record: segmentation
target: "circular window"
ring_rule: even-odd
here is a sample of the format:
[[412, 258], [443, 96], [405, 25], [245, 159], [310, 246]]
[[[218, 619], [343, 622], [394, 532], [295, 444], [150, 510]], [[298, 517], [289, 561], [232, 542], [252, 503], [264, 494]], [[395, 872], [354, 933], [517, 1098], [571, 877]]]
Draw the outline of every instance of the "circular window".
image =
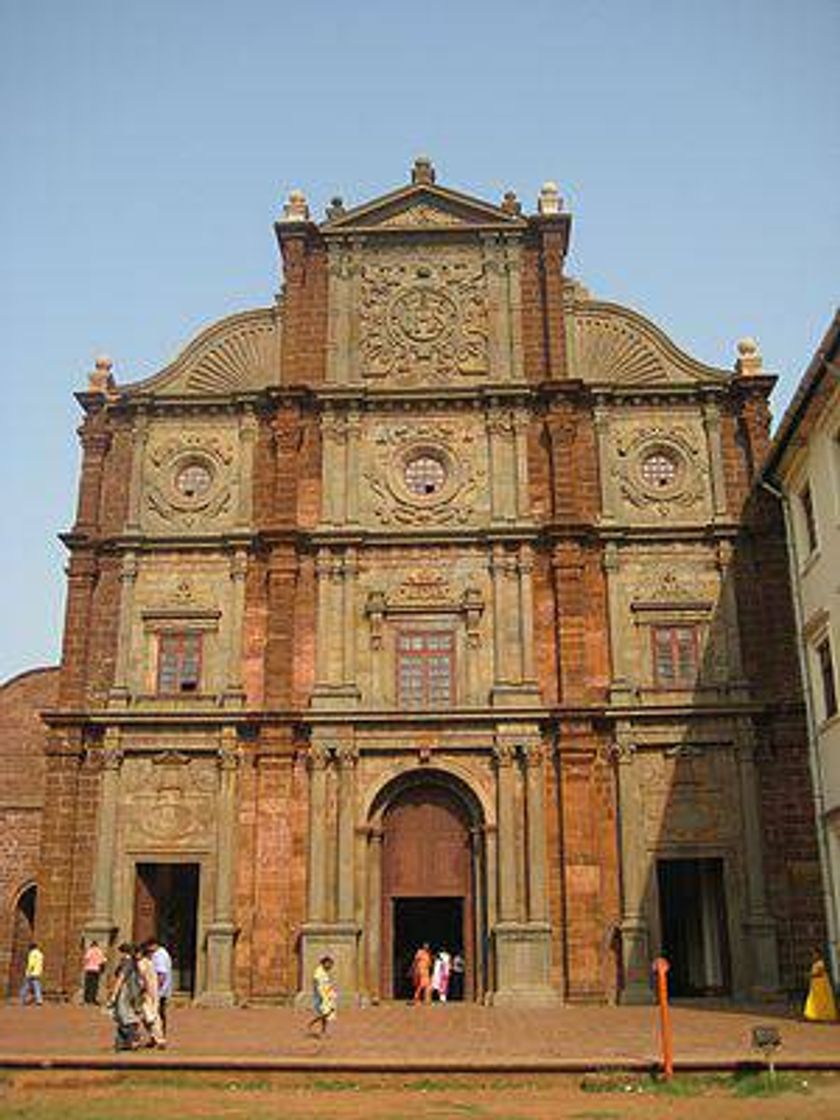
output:
[[654, 490], [670, 488], [676, 482], [678, 474], [678, 464], [672, 456], [661, 450], [657, 450], [644, 457], [640, 466], [640, 472], [642, 480], [649, 488]]
[[193, 461], [182, 467], [176, 475], [175, 484], [180, 494], [189, 499], [201, 498], [210, 488], [212, 483], [212, 474], [209, 468], [202, 463]]
[[443, 463], [437, 458], [427, 454], [421, 454], [412, 458], [405, 464], [404, 473], [404, 482], [411, 493], [421, 496], [433, 495], [441, 491], [446, 481], [446, 470]]

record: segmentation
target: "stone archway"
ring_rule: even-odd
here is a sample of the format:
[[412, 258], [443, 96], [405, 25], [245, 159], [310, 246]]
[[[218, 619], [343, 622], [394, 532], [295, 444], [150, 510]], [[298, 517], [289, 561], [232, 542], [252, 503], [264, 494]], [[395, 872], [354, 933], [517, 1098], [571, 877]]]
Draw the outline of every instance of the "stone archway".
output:
[[23, 981], [28, 946], [34, 938], [35, 919], [37, 900], [37, 887], [33, 883], [22, 889], [15, 904], [12, 917], [12, 931], [10, 951], [10, 963], [7, 984], [7, 991], [10, 996], [14, 997]]
[[373, 833], [379, 848], [369, 899], [369, 916], [376, 934], [369, 959], [369, 982], [385, 998], [403, 998], [410, 992], [409, 970], [414, 951], [422, 941], [462, 954], [466, 964], [462, 996], [467, 999], [482, 998], [485, 988], [486, 966], [484, 959], [485, 931], [483, 827], [481, 809], [473, 793], [458, 779], [443, 771], [424, 771], [407, 773], [389, 784], [379, 795], [375, 809]]

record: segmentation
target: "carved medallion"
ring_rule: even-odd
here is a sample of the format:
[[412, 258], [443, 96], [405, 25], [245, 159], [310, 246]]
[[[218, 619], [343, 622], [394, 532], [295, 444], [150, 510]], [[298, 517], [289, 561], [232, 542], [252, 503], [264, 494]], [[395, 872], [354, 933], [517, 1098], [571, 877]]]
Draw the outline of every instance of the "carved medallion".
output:
[[153, 441], [149, 449], [145, 474], [145, 508], [164, 521], [186, 527], [217, 519], [227, 511], [232, 501], [234, 453], [229, 443], [217, 435], [195, 431], [181, 433]]
[[402, 247], [383, 248], [366, 255], [362, 268], [358, 308], [361, 373], [367, 377], [390, 377], [404, 384], [447, 382], [462, 375], [484, 375], [489, 371], [488, 342], [488, 315], [484, 266], [477, 249], [460, 246], [437, 246], [411, 252]]
[[618, 435], [612, 471], [623, 496], [637, 508], [666, 517], [677, 508], [690, 509], [701, 504], [707, 494], [708, 465], [704, 462], [700, 443], [694, 432], [683, 426], [665, 427], [654, 426], [634, 428]]

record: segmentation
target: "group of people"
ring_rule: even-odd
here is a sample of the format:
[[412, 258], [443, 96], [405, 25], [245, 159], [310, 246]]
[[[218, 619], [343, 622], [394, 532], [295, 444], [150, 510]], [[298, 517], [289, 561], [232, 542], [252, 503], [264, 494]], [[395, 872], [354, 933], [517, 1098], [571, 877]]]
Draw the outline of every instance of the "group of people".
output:
[[413, 1002], [418, 1003], [429, 1003], [435, 1000], [445, 1003], [449, 998], [459, 1000], [463, 998], [463, 990], [465, 965], [463, 955], [457, 951], [453, 957], [444, 945], [433, 956], [428, 942], [424, 942], [417, 950], [414, 956], [411, 968], [411, 976], [413, 987]]
[[149, 1047], [166, 1048], [167, 1007], [172, 991], [172, 961], [167, 949], [154, 939], [150, 939], [139, 945], [123, 942], [118, 949], [120, 956], [108, 1002], [115, 1025], [115, 1049], [119, 1051]]

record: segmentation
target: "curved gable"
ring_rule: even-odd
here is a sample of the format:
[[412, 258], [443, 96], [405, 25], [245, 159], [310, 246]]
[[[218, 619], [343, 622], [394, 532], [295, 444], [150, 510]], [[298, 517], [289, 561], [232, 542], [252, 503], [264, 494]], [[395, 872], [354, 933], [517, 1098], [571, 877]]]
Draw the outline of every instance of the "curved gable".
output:
[[216, 322], [204, 330], [164, 369], [146, 380], [121, 388], [130, 395], [141, 393], [168, 396], [223, 394], [252, 391], [280, 384], [280, 357], [281, 317], [277, 308], [269, 307], [238, 313]]
[[567, 335], [569, 376], [591, 383], [634, 386], [720, 384], [727, 382], [731, 376], [728, 371], [705, 365], [679, 349], [666, 334], [638, 312], [613, 303], [588, 299], [578, 299], [570, 305], [567, 321]]

